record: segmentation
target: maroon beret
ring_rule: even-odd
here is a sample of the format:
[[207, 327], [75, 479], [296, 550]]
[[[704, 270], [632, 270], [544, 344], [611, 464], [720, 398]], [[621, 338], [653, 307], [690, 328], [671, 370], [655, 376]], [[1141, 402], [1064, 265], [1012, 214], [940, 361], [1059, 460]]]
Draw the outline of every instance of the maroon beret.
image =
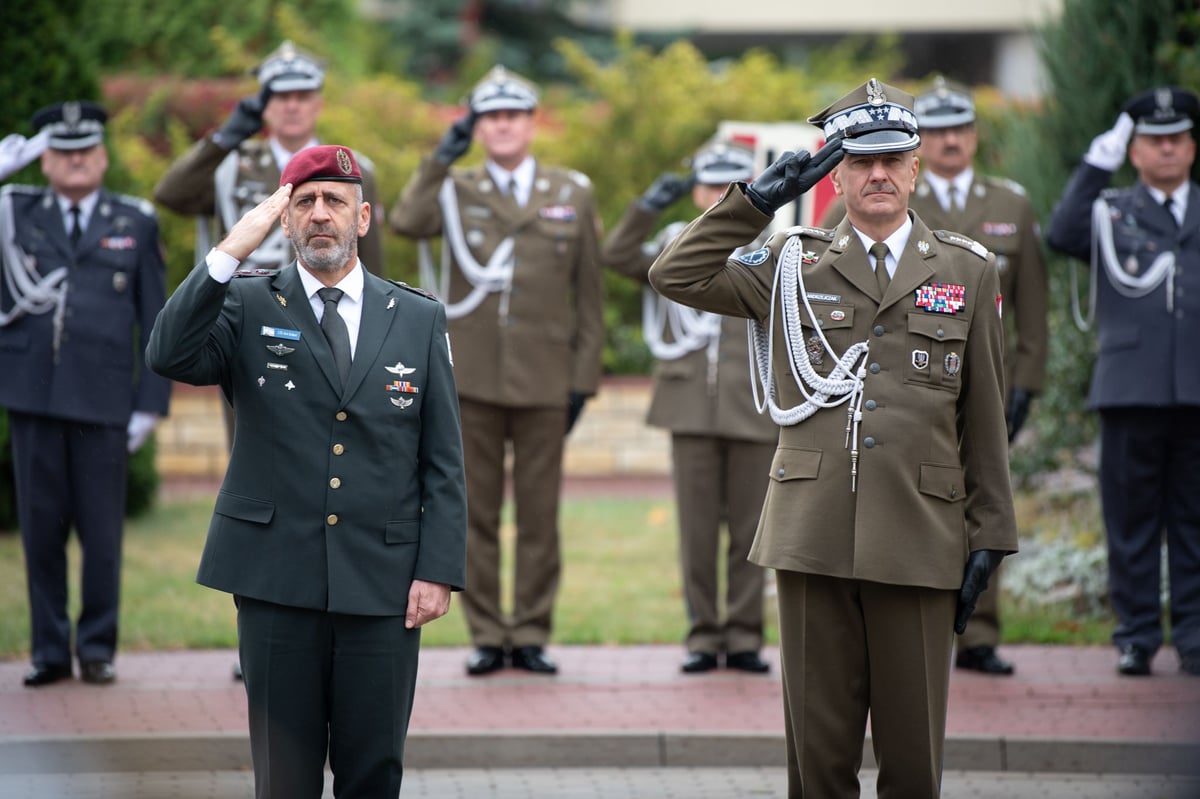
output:
[[362, 175], [352, 151], [348, 148], [338, 145], [316, 145], [303, 150], [293, 156], [281, 175], [280, 186], [291, 183], [294, 189], [306, 181], [336, 181], [362, 183]]

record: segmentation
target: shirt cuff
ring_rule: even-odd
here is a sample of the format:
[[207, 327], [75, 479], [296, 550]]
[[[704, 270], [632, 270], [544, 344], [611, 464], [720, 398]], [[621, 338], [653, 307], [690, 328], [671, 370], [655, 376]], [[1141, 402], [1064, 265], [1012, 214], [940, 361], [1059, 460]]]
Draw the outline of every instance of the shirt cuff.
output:
[[211, 278], [220, 283], [225, 284], [230, 282], [240, 263], [236, 258], [213, 247], [205, 257], [205, 261]]

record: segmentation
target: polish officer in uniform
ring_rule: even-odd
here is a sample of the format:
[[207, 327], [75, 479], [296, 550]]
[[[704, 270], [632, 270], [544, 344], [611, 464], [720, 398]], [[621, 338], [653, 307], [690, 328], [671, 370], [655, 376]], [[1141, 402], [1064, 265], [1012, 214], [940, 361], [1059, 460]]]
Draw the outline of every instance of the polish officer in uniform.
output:
[[[430, 157], [424, 158], [388, 217], [394, 232], [418, 239], [443, 236], [441, 282], [435, 292], [446, 301], [465, 436], [469, 506], [468, 588], [463, 605], [474, 649], [466, 665], [468, 675], [487, 674], [507, 665], [537, 673], [554, 674], [558, 666], [546, 653], [560, 573], [558, 520], [564, 438], [599, 383], [603, 342], [603, 291], [596, 216], [590, 181], [580, 173], [543, 164], [529, 153], [535, 134], [536, 87], [498, 65], [472, 89], [467, 113], [450, 127]], [[499, 519], [505, 487], [505, 441], [511, 441], [517, 532], [512, 616], [501, 612], [499, 568]], [[474, 138], [481, 144], [487, 159], [482, 166], [450, 169], [470, 147]]]
[[[106, 111], [91, 102], [62, 102], [40, 109], [31, 120], [45, 149], [40, 162], [49, 187], [7, 185], [0, 192], [0, 259], [0, 406], [8, 410], [16, 482], [18, 521], [24, 547], [31, 617], [33, 669], [24, 678], [25, 686], [39, 686], [71, 678], [73, 655], [85, 682], [104, 685], [115, 680], [114, 659], [118, 641], [119, 588], [128, 455], [139, 448], [168, 410], [170, 383], [137, 364], [134, 354], [142, 351], [165, 296], [165, 268], [154, 207], [146, 200], [108, 192], [101, 186], [109, 163], [103, 139]], [[81, 609], [73, 636], [68, 611], [67, 540], [74, 526], [82, 549]]]
[[[1107, 539], [1111, 604], [1118, 619], [1112, 642], [1119, 651], [1118, 672], [1130, 676], [1148, 676], [1154, 655], [1164, 642], [1161, 606], [1161, 546], [1165, 530], [1169, 577], [1171, 636], [1183, 673], [1200, 676], [1200, 470], [1200, 363], [1193, 348], [1200, 337], [1200, 188], [1190, 175], [1196, 156], [1195, 124], [1200, 115], [1200, 99], [1192, 90], [1159, 86], [1128, 99], [1112, 129], [1096, 137], [1066, 186], [1047, 228], [1047, 243], [1054, 249], [1092, 264], [1092, 304], [1088, 315], [1095, 318], [1099, 343], [1087, 405], [1100, 413], [1100, 492]], [[1126, 152], [1139, 177], [1133, 186], [1109, 189], [1113, 174], [1126, 160]]]
[[[608, 267], [645, 284], [643, 300], [643, 334], [656, 361], [653, 394], [646, 423], [670, 431], [685, 606], [689, 625], [685, 641], [687, 653], [681, 668], [684, 673], [702, 673], [717, 668], [721, 655], [727, 668], [759, 673], [770, 670], [762, 658], [764, 570], [747, 559], [767, 488], [767, 474], [778, 438], [779, 426], [756, 409], [748, 378], [747, 329], [745, 320], [694, 311], [657, 295], [648, 285], [649, 266], [684, 223], [670, 224], [648, 242], [662, 212], [688, 192], [699, 210], [711, 207], [731, 181], [752, 179], [755, 169], [753, 152], [734, 142], [713, 140], [693, 156], [691, 176], [664, 173], [632, 204], [604, 242], [601, 256]], [[727, 528], [725, 597], [720, 596], [718, 570], [722, 520]]]
[[[233, 594], [238, 608], [239, 652], [244, 674], [258, 799], [321, 797], [328, 759], [337, 796], [397, 797], [400, 793], [405, 739], [414, 696], [421, 626], [447, 612], [451, 591], [465, 587], [466, 500], [458, 409], [443, 306], [425, 293], [369, 274], [357, 254], [357, 243], [370, 223], [370, 209], [362, 200], [360, 170], [349, 148], [331, 145], [307, 148], [287, 165], [278, 191], [245, 215], [179, 286], [156, 321], [147, 351], [147, 364], [161, 375], [195, 385], [220, 385], [233, 402], [238, 429], [224, 484], [218, 494], [197, 577], [201, 584]], [[235, 271], [281, 220], [298, 259], [272, 275]]]
[[[751, 183], [732, 183], [724, 198], [687, 227], [652, 265], [650, 282], [664, 296], [706, 311], [752, 319], [761, 392], [782, 430], [751, 560], [777, 572], [790, 797], [858, 796], [858, 768], [869, 712], [881, 796], [938, 796], [940, 789], [953, 633], [963, 629], [979, 594], [1002, 556], [1018, 547], [1007, 460], [999, 278], [987, 249], [958, 233], [931, 230], [906, 204], [917, 177], [918, 129], [910, 95], [872, 79], [808, 120], [821, 126], [828, 143], [815, 154], [786, 152]], [[835, 230], [800, 227], [777, 233], [759, 250], [730, 258], [728, 253], [759, 236], [777, 209], [812, 188], [830, 169], [834, 187], [847, 203], [847, 216]]]

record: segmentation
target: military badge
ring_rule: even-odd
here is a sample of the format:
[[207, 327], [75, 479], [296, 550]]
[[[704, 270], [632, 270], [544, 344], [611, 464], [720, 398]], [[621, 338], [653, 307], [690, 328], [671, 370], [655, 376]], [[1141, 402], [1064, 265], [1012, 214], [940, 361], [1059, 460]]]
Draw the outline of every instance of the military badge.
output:
[[260, 388], [264, 386], [266, 381], [265, 377], [261, 376], [257, 379], [257, 382]]
[[288, 371], [288, 365], [279, 363], [267, 362], [267, 370]]
[[266, 337], [280, 338], [290, 340], [298, 341], [301, 337], [300, 331], [283, 328], [278, 328], [264, 325], [260, 329], [260, 335]]
[[353, 171], [353, 164], [349, 155], [345, 149], [339, 148], [336, 152], [336, 159], [338, 167], [344, 175], [350, 175]]
[[277, 356], [282, 357], [295, 351], [294, 348], [285, 345], [281, 343], [277, 343], [275, 344], [265, 346], [268, 350]]
[[136, 249], [137, 243], [136, 239], [130, 236], [125, 236], [121, 237], [106, 237], [101, 239], [99, 243], [100, 247], [104, 249], [115, 250], [119, 251]]
[[919, 253], [922, 255], [928, 254], [930, 250], [930, 245], [927, 241], [923, 240], [919, 240], [916, 245]]
[[290, 391], [295, 389], [296, 385], [290, 380], [284, 386]]
[[913, 350], [911, 354], [911, 361], [914, 368], [921, 370], [927, 368], [929, 360], [929, 352], [922, 350]]
[[277, 293], [275, 296], [278, 302], [282, 307], [287, 308], [287, 303], [286, 298], [281, 294]]
[[397, 398], [389, 398], [390, 402], [394, 405], [402, 409], [411, 406], [414, 400], [410, 398], [399, 397]]
[[419, 393], [420, 388], [408, 381], [393, 380], [392, 383], [385, 386], [386, 392], [393, 392], [413, 394]]
[[816, 263], [819, 258], [816, 252], [810, 250], [802, 253], [802, 264], [809, 265]]
[[576, 220], [576, 211], [573, 205], [557, 205], [555, 206], [549, 206], [539, 209], [538, 214], [540, 218], [558, 221], [570, 222]]
[[736, 256], [736, 260], [748, 266], [755, 266], [763, 264], [768, 259], [770, 252], [767, 247], [761, 247], [751, 252], [742, 254]]
[[813, 335], [806, 341], [806, 350], [811, 364], [819, 366], [823, 363], [824, 348], [821, 340], [819, 336]]
[[983, 222], [981, 227], [984, 234], [996, 236], [1009, 236], [1016, 235], [1018, 231], [1018, 226], [1014, 223]]
[[416, 371], [415, 367], [406, 367], [402, 362], [398, 361], [394, 366], [385, 366], [385, 370], [400, 377], [404, 377]]
[[918, 288], [915, 292], [915, 306], [928, 312], [953, 314], [962, 310], [965, 306], [965, 286], [958, 284], [931, 283]]
[[396, 304], [395, 298], [390, 298], [385, 310], [390, 310], [394, 308]]
[[842, 248], [846, 247], [849, 241], [849, 237], [847, 234], [837, 241], [837, 248]]
[[959, 355], [955, 352], [949, 352], [944, 359], [944, 367], [946, 375], [951, 377], [955, 376], [959, 372], [961, 365], [961, 360]]
[[846, 317], [845, 313], [840, 310], [834, 310], [830, 312], [829, 316], [832, 321], [843, 321]]
[[113, 273], [112, 280], [113, 289], [117, 292], [124, 292], [128, 287], [129, 279], [127, 274], [122, 271], [117, 271]]

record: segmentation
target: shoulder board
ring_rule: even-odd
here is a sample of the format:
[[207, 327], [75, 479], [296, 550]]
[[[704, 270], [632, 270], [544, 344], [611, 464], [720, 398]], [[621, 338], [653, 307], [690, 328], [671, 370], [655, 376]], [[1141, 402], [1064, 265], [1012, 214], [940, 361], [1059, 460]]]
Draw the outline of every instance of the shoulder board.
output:
[[832, 241], [835, 234], [835, 230], [816, 227], [804, 226], [794, 226], [782, 231], [785, 237], [799, 236], [820, 239], [826, 241]]
[[591, 183], [590, 178], [582, 173], [572, 169], [567, 169], [566, 173], [568, 177], [580, 186], [584, 188], [591, 188]]
[[232, 276], [236, 278], [255, 277], [268, 277], [277, 274], [279, 270], [275, 269], [257, 268], [236, 269]]
[[408, 284], [402, 281], [392, 279], [388, 279], [389, 283], [430, 300], [435, 301], [439, 301], [438, 297], [433, 293], [425, 289]]
[[1020, 196], [1027, 196], [1026, 189], [1020, 184], [1010, 179], [1001, 177], [991, 176], [984, 176], [983, 181], [991, 185], [1006, 189]]
[[145, 215], [152, 218], [156, 218], [156, 210], [154, 206], [150, 201], [140, 197], [124, 194], [113, 194], [112, 196], [118, 201], [126, 205], [132, 206]]
[[937, 230], [933, 233], [939, 240], [945, 243], [950, 244], [969, 250], [981, 258], [986, 260], [989, 254], [988, 249], [981, 244], [959, 233], [943, 230]]
[[43, 188], [37, 186], [21, 184], [5, 184], [0, 189], [0, 193], [7, 194], [39, 195], [43, 192]]

